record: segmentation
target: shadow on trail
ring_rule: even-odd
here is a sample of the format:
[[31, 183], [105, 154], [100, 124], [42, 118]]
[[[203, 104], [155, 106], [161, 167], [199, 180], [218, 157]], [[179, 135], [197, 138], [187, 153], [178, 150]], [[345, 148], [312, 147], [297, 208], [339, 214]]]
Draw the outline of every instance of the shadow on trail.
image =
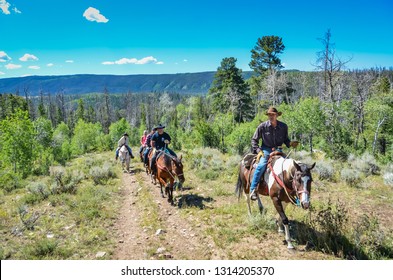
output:
[[178, 201], [178, 208], [189, 207], [195, 207], [201, 209], [201, 210], [206, 208], [209, 206], [207, 206], [203, 203], [208, 202], [212, 202], [213, 200], [213, 198], [209, 197], [203, 197], [196, 194], [185, 194], [177, 197]]

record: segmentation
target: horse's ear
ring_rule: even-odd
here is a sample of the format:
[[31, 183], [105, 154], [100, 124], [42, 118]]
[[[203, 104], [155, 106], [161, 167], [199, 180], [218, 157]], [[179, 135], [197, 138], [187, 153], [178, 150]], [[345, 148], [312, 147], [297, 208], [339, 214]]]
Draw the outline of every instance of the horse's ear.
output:
[[310, 167], [307, 168], [310, 170], [311, 170], [315, 167], [316, 163], [315, 161]]
[[295, 167], [297, 170], [301, 170], [301, 168], [299, 164], [294, 160], [293, 162]]

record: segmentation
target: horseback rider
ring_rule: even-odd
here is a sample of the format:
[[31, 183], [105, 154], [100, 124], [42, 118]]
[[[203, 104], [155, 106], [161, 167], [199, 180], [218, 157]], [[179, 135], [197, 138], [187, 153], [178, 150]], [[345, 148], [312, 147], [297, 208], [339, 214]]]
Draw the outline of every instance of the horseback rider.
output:
[[153, 135], [156, 131], [156, 128], [153, 128], [150, 133], [150, 134], [147, 135], [145, 143], [146, 143], [146, 148], [143, 155], [144, 159], [144, 162], [147, 167], [148, 163], [148, 155], [151, 149], [151, 139]]
[[133, 159], [134, 157], [131, 149], [128, 145], [129, 140], [129, 136], [127, 132], [123, 134], [123, 135], [118, 142], [118, 148], [116, 150], [116, 155], [115, 160], [119, 159], [118, 158], [120, 148], [124, 145], [125, 145], [129, 153], [131, 158]]
[[170, 155], [174, 156], [172, 157], [177, 157], [177, 156], [172, 150], [167, 147], [171, 140], [171, 138], [168, 133], [164, 132], [164, 128], [166, 127], [160, 124], [156, 127], [157, 131], [153, 135], [151, 139], [151, 145], [153, 148], [153, 154], [154, 152], [151, 162], [151, 166], [150, 166], [153, 173], [156, 173], [156, 164], [155, 164], [157, 157], [159, 153], [158, 151], [168, 151]]
[[[276, 108], [272, 106], [265, 112], [269, 119], [258, 126], [252, 138], [251, 142], [253, 153], [258, 154], [257, 158], [260, 160], [255, 170], [250, 188], [251, 199], [256, 201], [257, 197], [257, 193], [256, 189], [263, 173], [265, 172], [269, 157], [270, 153], [274, 151], [282, 152], [282, 145], [285, 144], [288, 148], [291, 147], [296, 148], [299, 143], [298, 141], [290, 141], [288, 135], [288, 128], [286, 124], [277, 120], [277, 117], [282, 115], [282, 112], [278, 112]], [[260, 139], [262, 139], [262, 144], [263, 145], [259, 146]]]
[[148, 131], [146, 130], [144, 130], [143, 134], [140, 141], [141, 145], [139, 152], [140, 154], [145, 146], [146, 148], [146, 142], [148, 134]]

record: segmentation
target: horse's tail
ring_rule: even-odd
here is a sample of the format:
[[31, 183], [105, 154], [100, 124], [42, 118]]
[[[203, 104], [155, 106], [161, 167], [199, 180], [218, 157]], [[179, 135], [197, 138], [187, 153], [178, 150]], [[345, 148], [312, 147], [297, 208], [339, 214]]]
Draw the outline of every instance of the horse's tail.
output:
[[243, 181], [241, 175], [242, 177], [242, 164], [240, 163], [239, 167], [239, 171], [238, 178], [236, 186], [235, 192], [236, 196], [237, 194], [238, 200], [240, 200], [241, 195], [244, 190], [244, 186]]

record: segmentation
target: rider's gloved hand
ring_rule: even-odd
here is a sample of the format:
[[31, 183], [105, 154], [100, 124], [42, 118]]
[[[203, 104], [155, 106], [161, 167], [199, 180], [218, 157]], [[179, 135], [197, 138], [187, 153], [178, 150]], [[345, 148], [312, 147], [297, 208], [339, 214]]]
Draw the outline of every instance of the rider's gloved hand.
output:
[[169, 144], [171, 142], [169, 140], [165, 139], [164, 142], [165, 144]]
[[261, 157], [263, 157], [264, 153], [263, 155], [263, 151], [259, 151], [259, 153], [257, 155], [256, 162], [259, 162]]

